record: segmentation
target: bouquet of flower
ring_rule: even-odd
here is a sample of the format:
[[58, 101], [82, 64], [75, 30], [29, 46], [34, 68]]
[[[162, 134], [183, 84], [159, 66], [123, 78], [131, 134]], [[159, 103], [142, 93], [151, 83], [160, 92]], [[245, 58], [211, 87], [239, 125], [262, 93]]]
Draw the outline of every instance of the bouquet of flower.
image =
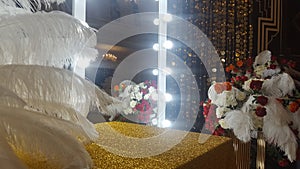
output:
[[[262, 132], [266, 141], [270, 144], [274, 145], [280, 148], [291, 162], [296, 160], [296, 153], [298, 146], [297, 140], [300, 136], [297, 131], [300, 129], [300, 111], [299, 106], [300, 104], [299, 95], [295, 94], [296, 89], [293, 79], [286, 73], [281, 70], [276, 57], [272, 56], [270, 51], [264, 51], [256, 57], [251, 67], [249, 67], [250, 63], [248, 58], [245, 65], [242, 61], [237, 62], [237, 66], [230, 65], [225, 70], [232, 75], [231, 82], [224, 82], [212, 84], [208, 92], [208, 97], [215, 108], [215, 112], [218, 124], [222, 129], [231, 129], [237, 138], [245, 142], [249, 142], [253, 138], [257, 138], [257, 132]], [[294, 62], [289, 62], [292, 67]], [[208, 117], [205, 112], [204, 116]], [[248, 66], [249, 70], [245, 70]]]
[[123, 110], [123, 114], [126, 116], [134, 117], [133, 121], [135, 121], [139, 123], [144, 123], [154, 125], [158, 124], [157, 123], [157, 87], [155, 82], [153, 81], [147, 81], [137, 84], [133, 84], [127, 85], [123, 83], [114, 87], [115, 91], [118, 91], [118, 96], [123, 102], [127, 104], [127, 108]]

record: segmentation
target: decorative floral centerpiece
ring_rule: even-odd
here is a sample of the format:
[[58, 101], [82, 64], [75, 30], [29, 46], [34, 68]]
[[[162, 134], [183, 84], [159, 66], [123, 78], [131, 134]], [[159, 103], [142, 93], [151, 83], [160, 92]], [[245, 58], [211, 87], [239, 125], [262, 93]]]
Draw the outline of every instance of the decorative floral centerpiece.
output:
[[[297, 141], [300, 135], [296, 132], [300, 129], [300, 111], [299, 107], [300, 103], [299, 95], [296, 90], [294, 82], [290, 75], [283, 72], [277, 61], [276, 57], [272, 56], [270, 51], [264, 51], [258, 55], [253, 63], [252, 59], [247, 59], [247, 62], [238, 61], [236, 67], [232, 64], [226, 68], [226, 72], [230, 73], [231, 77], [230, 82], [213, 83], [208, 92], [209, 101], [204, 104], [204, 115], [206, 118], [206, 128], [218, 135], [223, 135], [226, 130], [231, 130], [237, 138], [244, 142], [248, 142], [253, 138], [257, 138], [260, 131], [263, 135], [263, 138], [270, 144], [277, 146], [291, 162], [296, 160], [296, 152], [298, 148]], [[294, 62], [286, 62], [286, 65], [295, 66]], [[211, 118], [215, 115], [215, 119]], [[211, 122], [212, 119], [216, 121]], [[209, 111], [207, 108], [209, 105]]]
[[137, 84], [132, 83], [128, 85], [124, 83], [114, 86], [114, 90], [118, 92], [118, 96], [124, 103], [128, 104], [122, 113], [123, 113], [126, 118], [126, 116], [131, 120], [139, 123], [143, 123], [153, 125], [157, 125], [157, 86], [155, 82], [156, 81], [147, 81]]

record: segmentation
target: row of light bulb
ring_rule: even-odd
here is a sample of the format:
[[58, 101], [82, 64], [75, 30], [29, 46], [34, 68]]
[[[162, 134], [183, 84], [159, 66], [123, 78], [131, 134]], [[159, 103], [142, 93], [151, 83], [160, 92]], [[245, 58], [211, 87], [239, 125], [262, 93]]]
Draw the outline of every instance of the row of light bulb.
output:
[[[168, 40], [164, 42], [163, 47], [166, 49], [172, 49], [174, 45], [172, 41]], [[156, 42], [153, 46], [153, 50], [158, 51], [159, 51], [160, 45], [157, 43]]]

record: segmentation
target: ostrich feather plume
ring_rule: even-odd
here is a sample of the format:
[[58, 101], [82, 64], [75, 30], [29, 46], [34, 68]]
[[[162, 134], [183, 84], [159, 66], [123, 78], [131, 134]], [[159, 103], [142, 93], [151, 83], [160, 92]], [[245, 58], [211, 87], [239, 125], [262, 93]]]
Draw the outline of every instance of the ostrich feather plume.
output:
[[286, 74], [288, 73], [283, 73], [274, 76], [273, 75], [271, 79], [266, 79], [263, 84], [262, 89], [263, 94], [267, 96], [278, 97], [278, 98], [286, 96], [287, 94], [291, 96], [293, 95], [293, 91], [295, 90], [295, 85], [293, 80], [290, 75]]
[[[85, 118], [90, 110], [97, 110], [105, 114], [110, 115], [114, 114], [121, 102], [105, 93], [94, 84], [78, 76], [72, 72], [67, 70], [49, 67], [32, 65], [6, 65], [4, 66], [0, 66], [0, 86], [14, 92], [17, 96], [25, 101], [29, 107], [33, 107], [34, 108], [50, 114], [52, 113], [62, 117], [62, 119], [72, 119], [69, 115], [75, 113], [63, 114], [63, 112], [68, 112], [69, 108], [79, 113]], [[62, 112], [59, 114], [56, 113]]]
[[4, 15], [0, 16], [0, 58], [1, 56], [0, 65], [11, 64], [41, 65], [46, 66], [52, 66], [61, 68], [70, 65], [74, 66], [81, 63], [80, 60], [92, 60], [96, 58], [98, 53], [94, 47], [96, 46], [96, 33], [84, 23], [65, 13], [56, 11], [55, 12], [47, 13], [43, 12], [18, 14], [14, 16], [10, 15]]
[[[48, 161], [58, 165], [62, 168], [78, 168], [76, 169], [89, 168], [92, 164], [92, 160], [80, 141], [87, 141], [89, 140], [85, 133], [80, 126], [67, 121], [55, 118], [35, 112], [17, 108], [4, 107], [0, 107], [0, 114], [2, 118], [0, 120], [0, 139], [1, 143], [0, 148], [7, 151], [1, 153], [6, 155], [6, 152], [12, 156], [11, 161], [15, 159], [11, 150], [6, 144], [7, 143], [11, 146], [12, 150], [25, 153], [34, 156], [41, 155], [47, 158]], [[80, 137], [80, 140], [76, 139]]]
[[253, 129], [253, 125], [251, 117], [246, 113], [239, 110], [234, 110], [227, 113], [224, 119], [225, 121], [233, 131], [237, 138], [245, 142], [249, 142], [251, 139], [251, 130]]

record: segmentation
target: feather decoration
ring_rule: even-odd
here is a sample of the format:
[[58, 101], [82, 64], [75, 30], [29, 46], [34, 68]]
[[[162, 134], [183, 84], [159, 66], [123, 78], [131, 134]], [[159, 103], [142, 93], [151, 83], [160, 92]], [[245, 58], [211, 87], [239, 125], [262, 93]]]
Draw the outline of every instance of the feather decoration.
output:
[[289, 125], [292, 120], [291, 117], [287, 111], [275, 98], [270, 98], [269, 96], [268, 100], [268, 104], [265, 106], [267, 113], [267, 114], [264, 118], [264, 122], [263, 131], [267, 141], [276, 145], [283, 151], [285, 152], [285, 153], [288, 157], [290, 161], [294, 161], [296, 158], [296, 150], [298, 145], [294, 134], [290, 128]]
[[11, 7], [12, 8], [18, 8], [16, 7], [22, 8], [28, 11], [33, 11], [42, 9], [41, 8], [41, 4], [43, 4], [47, 7], [49, 7], [51, 3], [55, 3], [59, 4], [64, 2], [66, 0], [1, 0], [0, 3], [0, 10], [4, 8], [4, 9], [7, 8]]
[[41, 155], [47, 158], [47, 161], [57, 164], [61, 168], [76, 168], [80, 169], [84, 168], [88, 168], [92, 165], [92, 161], [82, 144], [77, 138], [79, 137], [82, 141], [87, 141], [89, 140], [85, 133], [80, 126], [73, 124], [69, 122], [34, 112], [22, 109], [5, 107], [0, 107], [0, 114], [2, 118], [0, 120], [0, 136], [4, 137], [8, 143], [12, 146], [13, 150], [22, 152], [33, 155]]
[[[56, 105], [62, 105], [66, 107], [71, 108], [80, 113], [84, 117], [86, 117], [90, 110], [99, 110], [103, 113], [110, 115], [114, 115], [117, 107], [123, 103], [110, 96], [99, 88], [94, 84], [78, 76], [72, 72], [67, 70], [49, 67], [32, 65], [6, 65], [0, 67], [0, 86], [8, 89], [13, 92], [27, 103], [29, 107], [32, 107], [49, 113], [54, 110]], [[70, 117], [66, 117], [62, 119], [67, 119]], [[59, 112], [60, 108], [56, 111]]]
[[1, 168], [10, 169], [25, 169], [27, 168], [22, 162], [16, 155], [6, 140], [1, 134], [0, 137], [0, 152], [1, 152], [0, 156], [0, 160]]
[[296, 138], [294, 134], [291, 130], [288, 125], [284, 125], [284, 126], [276, 124], [276, 123], [269, 118], [265, 116], [264, 121], [263, 132], [265, 137], [268, 142], [276, 145], [283, 151], [284, 151], [288, 158], [291, 162], [295, 160], [296, 160], [296, 152], [298, 145]]
[[264, 65], [268, 62], [271, 61], [271, 52], [267, 50], [263, 51], [260, 53], [255, 57], [255, 62], [254, 60], [253, 66], [254, 68], [259, 65]]
[[13, 107], [24, 108], [26, 106], [26, 102], [16, 95], [16, 94], [9, 90], [2, 87], [0, 87], [0, 106], [6, 106]]
[[214, 85], [211, 85], [208, 90], [208, 97], [211, 101], [212, 99], [212, 102], [214, 102], [218, 99], [218, 95], [214, 88]]
[[283, 73], [274, 76], [273, 75], [271, 79], [266, 79], [263, 84], [262, 89], [262, 93], [267, 96], [277, 97], [279, 98], [284, 97], [287, 95], [293, 96], [293, 92], [296, 88], [293, 80], [290, 75], [286, 74], [288, 73]]
[[253, 130], [253, 125], [252, 120], [250, 115], [246, 113], [239, 110], [233, 110], [231, 111], [226, 113], [224, 120], [233, 131], [236, 137], [244, 142], [249, 142], [251, 139], [251, 130]]
[[0, 16], [0, 58], [0, 65], [11, 64], [41, 65], [46, 66], [52, 66], [60, 68], [71, 65], [73, 66], [77, 64], [78, 60], [83, 59], [91, 61], [96, 58], [99, 52], [94, 47], [96, 46], [97, 40], [95, 32], [85, 24], [71, 16], [63, 12], [55, 11], [56, 12], [47, 13], [43, 12], [18, 14], [14, 16]]

